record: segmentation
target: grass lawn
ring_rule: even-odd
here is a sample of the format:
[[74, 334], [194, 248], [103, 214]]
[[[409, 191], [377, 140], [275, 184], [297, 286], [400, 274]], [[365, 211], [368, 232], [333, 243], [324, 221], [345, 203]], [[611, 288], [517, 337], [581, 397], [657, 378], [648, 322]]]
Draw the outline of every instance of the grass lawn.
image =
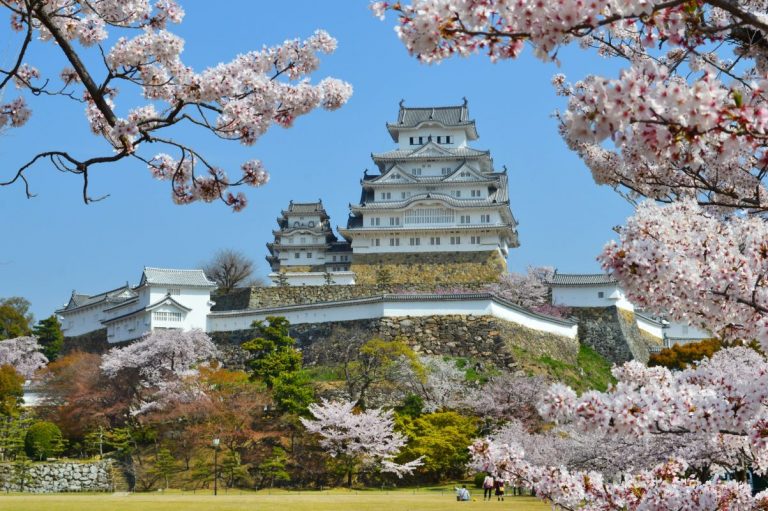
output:
[[0, 509], [7, 511], [171, 511], [179, 510], [190, 511], [220, 510], [225, 511], [344, 511], [400, 511], [485, 510], [502, 508], [511, 511], [550, 511], [550, 506], [530, 497], [507, 497], [504, 502], [483, 502], [482, 493], [473, 492], [473, 502], [457, 502], [452, 492], [403, 490], [390, 492], [374, 491], [335, 491], [289, 493], [280, 491], [219, 494], [215, 497], [207, 492], [194, 494], [190, 492], [178, 493], [96, 494], [0, 495]]

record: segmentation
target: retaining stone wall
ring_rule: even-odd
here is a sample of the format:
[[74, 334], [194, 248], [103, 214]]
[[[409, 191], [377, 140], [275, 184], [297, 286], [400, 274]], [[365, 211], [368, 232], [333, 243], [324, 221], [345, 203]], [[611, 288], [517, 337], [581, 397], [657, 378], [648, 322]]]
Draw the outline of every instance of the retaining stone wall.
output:
[[[305, 363], [309, 365], [338, 363], [343, 359], [347, 350], [355, 350], [363, 343], [373, 338], [389, 339], [402, 338], [418, 353], [473, 358], [504, 368], [516, 368], [512, 347], [518, 347], [537, 356], [545, 355], [575, 365], [578, 351], [578, 341], [536, 331], [490, 316], [474, 316], [452, 315], [447, 316], [407, 317], [389, 317], [374, 319], [297, 325], [291, 327], [290, 332], [303, 352]], [[240, 343], [256, 336], [256, 332], [251, 329], [232, 332], [218, 332], [211, 335], [223, 354], [223, 362], [230, 367], [242, 367], [246, 356], [239, 347]]]
[[76, 492], [87, 491], [113, 491], [112, 482], [111, 461], [105, 460], [96, 462], [86, 463], [65, 462], [33, 463], [25, 477], [25, 482], [23, 491], [19, 486], [14, 475], [14, 463], [6, 463], [0, 464], [0, 491], [21, 491], [35, 493]]
[[96, 331], [73, 337], [65, 337], [62, 350], [62, 354], [67, 354], [76, 351], [81, 351], [93, 353], [104, 353], [113, 347], [107, 340], [107, 329], [101, 329]]
[[488, 283], [498, 281], [500, 275], [506, 271], [506, 262], [497, 250], [481, 252], [446, 252], [371, 254], [354, 254], [350, 268], [356, 275], [356, 284], [369, 284], [382, 283], [382, 276], [386, 275], [390, 284], [418, 284], [445, 285], [483, 282]]
[[[429, 293], [440, 292], [440, 288], [432, 284], [423, 284], [357, 285], [292, 286], [258, 287], [237, 289], [228, 294], [213, 298], [216, 304], [211, 310], [220, 311], [267, 308], [288, 305], [305, 304], [365, 298], [391, 293], [415, 292]], [[458, 291], [482, 291], [488, 284], [484, 282], [461, 284], [457, 286], [446, 286], [442, 289], [449, 291], [456, 287]]]
[[642, 334], [636, 323], [633, 313], [614, 307], [586, 307], [572, 308], [572, 314], [578, 318], [578, 337], [581, 342], [591, 347], [610, 361], [617, 364], [622, 364], [630, 360], [637, 360], [645, 364], [649, 358], [649, 342]]

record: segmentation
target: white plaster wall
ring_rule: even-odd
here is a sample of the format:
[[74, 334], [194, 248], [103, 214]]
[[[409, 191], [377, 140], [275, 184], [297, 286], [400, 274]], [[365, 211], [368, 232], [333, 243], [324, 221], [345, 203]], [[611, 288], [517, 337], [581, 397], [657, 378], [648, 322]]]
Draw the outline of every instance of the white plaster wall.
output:
[[697, 342], [714, 336], [710, 333], [691, 325], [683, 321], [670, 321], [668, 326], [665, 331], [667, 337], [673, 339], [681, 339], [690, 342]]
[[[207, 324], [207, 316], [210, 311], [210, 289], [192, 287], [186, 288], [181, 287], [181, 295], [172, 295], [173, 299], [192, 310], [187, 313], [182, 323], [181, 328], [185, 330], [194, 329], [205, 329]], [[164, 299], [168, 291], [168, 287], [162, 286], [150, 286], [150, 303], [155, 303]]]
[[[616, 306], [626, 310], [633, 311], [634, 307], [627, 299], [622, 290], [615, 284], [605, 284], [605, 285], [561, 287], [559, 286], [552, 286], [552, 304], [573, 307], [601, 307]], [[614, 292], [618, 292], [620, 297], [618, 300], [609, 298]], [[599, 297], [599, 292], [603, 292], [603, 298]]]
[[385, 317], [392, 317], [446, 315], [490, 315], [537, 330], [576, 339], [577, 325], [563, 325], [558, 322], [528, 315], [494, 302], [490, 299], [473, 299], [450, 301], [424, 299], [417, 302], [398, 302], [400, 301], [349, 304], [336, 306], [319, 305], [296, 308], [286, 308], [279, 312], [239, 312], [235, 313], [217, 312], [211, 313], [208, 318], [208, 331], [227, 331], [247, 329], [254, 320], [263, 320], [269, 315], [278, 314], [287, 318], [292, 324], [319, 323], [337, 321], [347, 321]]
[[635, 315], [637, 325], [639, 329], [644, 331], [657, 338], [662, 339], [664, 335], [664, 331], [663, 327], [655, 322], [648, 321], [648, 320], [638, 315]]
[[107, 325], [107, 341], [110, 343], [118, 343], [139, 338], [151, 330], [151, 326], [149, 313], [145, 312], [137, 315], [112, 322]]
[[[314, 222], [314, 227], [319, 226], [321, 221], [319, 215], [305, 214], [294, 214], [296, 213], [287, 215], [288, 224], [290, 228], [301, 227], [309, 227], [309, 221]], [[298, 221], [298, 227], [296, 224]]]
[[62, 320], [64, 334], [69, 337], [78, 336], [103, 328], [101, 321], [105, 316], [103, 310], [105, 305], [95, 305], [87, 307], [70, 312], [63, 312], [59, 314]]
[[[411, 232], [402, 229], [398, 230], [362, 233], [358, 230], [353, 234], [352, 247], [355, 252], [360, 254], [375, 253], [388, 253], [463, 252], [492, 251], [506, 246], [497, 233], [482, 233], [479, 228], [475, 230], [450, 231], [450, 226], [446, 230], [431, 232]], [[461, 237], [461, 243], [454, 245], [450, 244], [450, 236]], [[421, 238], [420, 245], [410, 245], [410, 237]], [[435, 245], [430, 244], [430, 237], [440, 237], [440, 245]], [[480, 236], [480, 244], [470, 244], [471, 236]], [[400, 238], [400, 244], [394, 246], [390, 245], [390, 238]], [[375, 246], [375, 239], [379, 239], [379, 245]]]
[[436, 137], [448, 135], [452, 137], [451, 144], [439, 144], [437, 145], [454, 148], [466, 146], [467, 141], [464, 129], [446, 129], [434, 124], [430, 125], [425, 123], [420, 128], [414, 129], [400, 129], [399, 133], [398, 148], [408, 150], [414, 150], [420, 147], [418, 144], [414, 145], [410, 145], [410, 137], [424, 137], [424, 144], [430, 134], [436, 143]]

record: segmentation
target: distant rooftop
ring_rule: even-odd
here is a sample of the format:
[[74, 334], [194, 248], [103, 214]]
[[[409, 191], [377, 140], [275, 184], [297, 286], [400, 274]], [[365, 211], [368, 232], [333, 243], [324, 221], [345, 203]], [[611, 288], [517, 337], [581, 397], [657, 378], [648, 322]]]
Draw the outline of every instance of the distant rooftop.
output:
[[556, 272], [548, 281], [549, 284], [559, 286], [582, 286], [597, 285], [614, 284], [618, 282], [615, 278], [607, 274], [572, 274], [558, 273]]
[[298, 202], [290, 201], [288, 209], [282, 211], [281, 213], [284, 217], [289, 214], [308, 214], [317, 213], [323, 216], [327, 216], [321, 199], [315, 202]]
[[400, 101], [400, 106], [397, 123], [388, 123], [387, 127], [394, 140], [396, 140], [398, 130], [402, 128], [414, 128], [426, 122], [435, 122], [447, 127], [466, 126], [468, 129], [468, 138], [472, 140], [478, 137], [475, 125], [475, 121], [469, 119], [467, 101], [465, 98], [463, 104], [454, 106], [420, 107], [408, 107], [404, 106], [404, 101]]
[[202, 269], [169, 269], [145, 267], [141, 278], [140, 287], [146, 284], [155, 285], [165, 285], [191, 287], [216, 287], [216, 283], [209, 281]]

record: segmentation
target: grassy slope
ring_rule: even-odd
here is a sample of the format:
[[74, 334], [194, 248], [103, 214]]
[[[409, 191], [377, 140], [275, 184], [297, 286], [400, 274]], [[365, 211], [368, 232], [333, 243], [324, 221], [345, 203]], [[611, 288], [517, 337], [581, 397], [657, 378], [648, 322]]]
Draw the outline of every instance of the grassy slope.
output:
[[538, 375], [549, 376], [570, 386], [579, 392], [592, 389], [601, 390], [606, 390], [609, 384], [616, 382], [610, 372], [611, 364], [594, 350], [588, 346], [581, 344], [579, 350], [576, 366], [566, 363], [548, 356], [534, 357], [523, 349], [514, 348], [515, 359], [520, 369], [531, 375]]
[[[107, 494], [91, 495], [24, 495], [0, 496], [0, 508], [9, 511], [100, 511], [106, 509], [113, 511], [202, 511], [215, 510], [238, 511], [282, 511], [286, 509], [293, 511], [389, 511], [393, 509], [404, 510], [434, 511], [457, 508], [462, 510], [487, 509], [488, 504], [482, 501], [482, 494], [475, 490], [472, 502], [456, 502], [453, 492], [414, 492], [406, 490], [395, 492], [351, 492], [341, 491], [296, 493], [274, 492], [245, 493], [236, 495], [222, 495], [217, 496], [187, 493], [114, 495]], [[530, 497], [507, 497], [506, 501], [498, 504], [511, 511], [549, 511], [550, 506]]]

